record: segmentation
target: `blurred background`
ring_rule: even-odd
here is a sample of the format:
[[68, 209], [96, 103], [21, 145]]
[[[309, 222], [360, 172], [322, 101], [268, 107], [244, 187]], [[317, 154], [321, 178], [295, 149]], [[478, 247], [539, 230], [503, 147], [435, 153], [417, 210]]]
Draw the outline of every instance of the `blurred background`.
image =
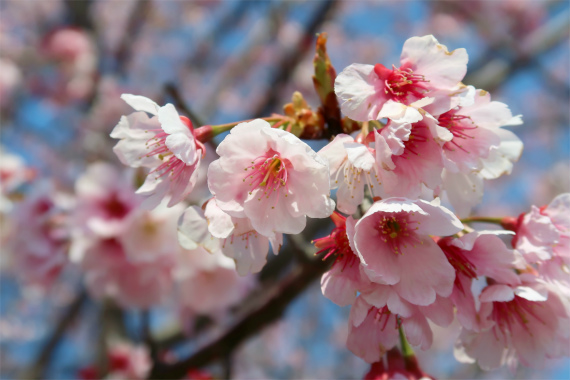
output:
[[[515, 115], [523, 114], [524, 125], [512, 129], [525, 144], [523, 155], [511, 174], [486, 184], [485, 198], [475, 213], [487, 216], [517, 215], [528, 210], [531, 204], [544, 205], [561, 192], [570, 192], [570, 44], [570, 2], [562, 0], [398, 1], [229, 1], [0, 0], [0, 114], [2, 151], [21, 156], [32, 178], [51, 178], [58, 189], [72, 193], [74, 182], [90, 162], [105, 161], [121, 166], [111, 150], [115, 143], [108, 135], [122, 115], [132, 111], [119, 98], [122, 93], [140, 94], [161, 103], [185, 104], [198, 124], [216, 124], [279, 113], [297, 89], [315, 109], [319, 104], [312, 85], [315, 33], [328, 33], [328, 53], [338, 73], [351, 63], [397, 65], [403, 42], [409, 37], [432, 34], [450, 50], [465, 47], [469, 55], [468, 74], [464, 82], [491, 92], [493, 99], [507, 103]], [[128, 339], [141, 344], [140, 312], [110, 307], [91, 299], [76, 301], [82, 284], [79, 270], [69, 267], [55, 283], [41, 289], [24, 285], [12, 270], [3, 243], [0, 300], [0, 378], [16, 379], [33, 366], [42, 368], [44, 378], [80, 378], [80, 370], [92, 364], [100, 353], [101, 315], [111, 313]], [[339, 308], [321, 295], [318, 281], [290, 305], [282, 319], [238, 347], [233, 354], [233, 378], [362, 378], [369, 366], [344, 348], [347, 331], [348, 308]], [[419, 354], [423, 370], [439, 378], [469, 378], [569, 379], [570, 360], [558, 361], [545, 371], [523, 369], [482, 372], [475, 366], [456, 363], [451, 354], [457, 328], [438, 333], [431, 351]], [[168, 331], [180, 318], [173, 304], [153, 309], [152, 330]], [[46, 357], [45, 349], [71, 305], [77, 309]], [[209, 370], [217, 378], [224, 372], [214, 364]], [[24, 186], [24, 192], [35, 186], [35, 180]], [[315, 149], [325, 144], [315, 141]]]

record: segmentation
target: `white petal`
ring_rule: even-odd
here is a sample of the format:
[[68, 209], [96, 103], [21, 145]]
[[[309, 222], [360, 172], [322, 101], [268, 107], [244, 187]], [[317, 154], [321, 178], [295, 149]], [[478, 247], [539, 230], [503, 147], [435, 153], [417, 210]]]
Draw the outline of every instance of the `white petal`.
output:
[[126, 94], [122, 94], [121, 98], [135, 110], [140, 111], [146, 112], [152, 115], [157, 115], [160, 107], [153, 101], [145, 97], [137, 95]]
[[352, 64], [344, 69], [335, 79], [335, 92], [339, 100], [342, 112], [350, 118], [357, 121], [366, 121], [378, 119], [377, 118], [381, 105], [375, 98], [376, 94], [376, 83], [380, 81], [374, 71], [374, 65]]
[[515, 294], [512, 288], [507, 285], [498, 284], [496, 285], [491, 285], [486, 287], [479, 296], [479, 300], [482, 302], [506, 302], [510, 301], [514, 299]]
[[365, 145], [357, 143], [345, 143], [344, 146], [349, 160], [352, 164], [355, 167], [366, 171], [370, 171], [373, 167], [375, 163], [374, 157], [367, 147]]
[[413, 37], [407, 40], [404, 44], [401, 56], [401, 60], [402, 64], [409, 62], [413, 65], [414, 71], [425, 76], [434, 87], [454, 88], [465, 76], [467, 69], [468, 56], [465, 49], [462, 48], [449, 52], [446, 46], [439, 44], [437, 40], [431, 35], [420, 37]]
[[216, 200], [210, 200], [207, 204], [204, 213], [205, 217], [209, 220], [208, 229], [212, 235], [218, 238], [227, 238], [234, 230], [234, 224], [232, 220], [232, 217], [219, 208], [215, 201]]
[[526, 286], [518, 286], [514, 291], [515, 295], [521, 297], [530, 301], [535, 301], [540, 302], [545, 301], [547, 300], [547, 296], [542, 294], [531, 288]]
[[183, 133], [190, 137], [192, 136], [190, 130], [182, 121], [174, 106], [169, 103], [159, 109], [158, 114], [158, 118], [162, 128], [167, 134]]
[[196, 145], [193, 137], [188, 135], [184, 133], [174, 133], [166, 137], [165, 143], [169, 150], [179, 159], [187, 165], [191, 165], [195, 163], [198, 158], [199, 154], [196, 149]]

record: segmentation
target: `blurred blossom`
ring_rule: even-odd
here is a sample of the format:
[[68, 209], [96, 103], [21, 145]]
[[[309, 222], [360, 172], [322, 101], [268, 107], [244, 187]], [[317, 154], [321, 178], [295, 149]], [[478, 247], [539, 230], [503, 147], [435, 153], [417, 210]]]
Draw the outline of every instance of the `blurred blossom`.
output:
[[7, 106], [12, 99], [13, 94], [16, 89], [21, 83], [22, 79], [22, 75], [21, 71], [10, 59], [0, 58], [0, 107]]
[[[570, 10], [568, 2], [503, 0], [407, 2], [342, 1], [318, 15], [323, 2], [119, 1], [3, 0], [0, 5], [0, 221], [1, 225], [0, 378], [15, 378], [34, 363], [37, 353], [84, 283], [90, 298], [61, 340], [43, 377], [98, 379], [97, 340], [107, 341], [108, 379], [142, 379], [148, 376], [152, 360], [146, 347], [112, 339], [101, 316], [101, 301], [111, 297], [123, 309], [153, 308], [151, 330], [158, 336], [181, 325], [192, 347], [210, 340], [209, 330], [195, 323], [200, 315], [212, 320], [212, 332], [222, 333], [234, 319], [234, 310], [248, 305], [250, 291], [273, 280], [271, 272], [239, 277], [238, 273], [257, 272], [275, 259], [266, 237], [254, 235], [260, 251], [249, 250], [250, 222], [241, 215], [215, 219], [199, 207], [216, 202], [208, 187], [207, 167], [221, 159], [211, 141], [196, 159], [201, 164], [191, 173], [194, 190], [176, 192], [172, 208], [165, 207], [172, 194], [161, 193], [154, 210], [145, 209], [135, 191], [144, 181], [144, 169], [127, 169], [116, 159], [109, 134], [130, 108], [119, 99], [122, 93], [137, 93], [163, 104], [179, 104], [163, 86], [172, 83], [184, 103], [204, 124], [213, 125], [280, 113], [294, 91], [300, 91], [315, 112], [320, 104], [312, 83], [315, 33], [328, 32], [327, 51], [338, 75], [354, 62], [396, 64], [404, 42], [414, 35], [433, 35], [451, 51], [464, 47], [469, 54], [468, 76], [457, 75], [448, 90], [454, 95], [480, 73], [480, 68], [499, 57], [506, 74], [501, 83], [492, 83], [492, 103], [486, 91], [476, 101], [502, 109], [484, 115], [502, 125], [478, 121], [482, 128], [507, 131], [489, 139], [477, 160], [465, 160], [460, 149], [451, 150], [467, 141], [449, 139], [423, 111], [428, 110], [437, 122], [450, 121], [446, 129], [465, 128], [474, 108], [467, 105], [439, 112], [406, 103], [419, 121], [387, 124], [371, 141], [365, 134], [345, 136], [342, 147], [352, 165], [339, 166], [335, 179], [343, 181], [335, 196], [342, 211], [360, 213], [360, 197], [367, 198], [372, 188], [364, 185], [363, 156], [380, 148], [381, 134], [390, 149], [381, 163], [409, 164], [395, 180], [382, 177], [382, 185], [401, 193], [404, 177], [437, 153], [437, 175], [413, 191], [430, 200], [439, 195], [459, 213], [499, 217], [525, 215], [513, 243], [532, 262], [513, 271], [511, 235], [486, 230], [424, 243], [450, 263], [456, 277], [444, 274], [445, 291], [453, 285], [452, 301], [417, 307], [397, 298], [380, 277], [370, 282], [359, 262], [384, 244], [365, 242], [372, 247], [361, 254], [349, 242], [358, 219], [349, 218], [349, 228], [317, 232], [323, 250], [337, 258], [333, 267], [322, 277], [323, 289], [316, 282], [287, 308], [282, 318], [234, 349], [232, 376], [238, 378], [362, 378], [372, 367], [345, 348], [356, 332], [373, 347], [365, 359], [378, 362], [379, 346], [365, 326], [380, 329], [379, 321], [391, 323], [385, 333], [395, 344], [398, 312], [408, 335], [420, 346], [433, 342], [430, 350], [416, 352], [423, 371], [439, 378], [558, 378], [568, 372], [568, 358], [550, 368], [551, 358], [567, 354], [568, 323], [567, 223], [557, 219], [561, 205], [554, 197], [570, 191], [568, 81], [570, 75], [567, 24], [555, 24]], [[553, 30], [552, 44], [542, 42], [540, 55], [519, 59], [529, 35], [538, 40]], [[418, 147], [408, 136], [429, 139], [432, 150], [408, 152], [404, 159], [397, 146]], [[457, 337], [456, 354], [461, 360], [503, 369], [488, 372], [451, 360]], [[219, 378], [219, 371], [207, 369], [189, 371], [187, 378]], [[128, 318], [116, 318], [132, 338], [139, 339], [138, 327]], [[489, 252], [501, 252], [503, 261], [489, 267], [481, 256]], [[243, 183], [243, 174], [233, 179], [223, 172], [213, 190], [237, 181]], [[483, 183], [483, 173], [492, 165], [505, 176]], [[525, 148], [518, 164], [513, 164], [522, 144], [503, 150], [515, 134]], [[422, 283], [427, 265], [417, 260], [410, 267]], [[544, 364], [548, 368], [537, 372], [520, 367], [512, 374], [517, 360], [526, 365]], [[183, 227], [187, 209], [199, 215], [190, 228]], [[329, 140], [308, 141], [310, 151], [319, 151]], [[396, 224], [385, 224], [385, 232], [398, 233], [404, 219]], [[341, 304], [359, 302], [361, 310], [340, 307], [322, 294]], [[524, 125], [516, 126], [508, 116], [524, 114]], [[252, 150], [259, 133], [242, 137]], [[289, 209], [300, 212], [311, 207], [292, 201]], [[273, 220], [260, 219], [255, 228], [266, 230]], [[314, 190], [308, 177], [301, 193]], [[350, 180], [361, 180], [356, 193]], [[449, 314], [458, 318], [445, 328]], [[468, 97], [461, 95], [452, 101], [464, 102]], [[255, 114], [271, 105], [267, 115]], [[462, 119], [446, 113], [453, 109]]]

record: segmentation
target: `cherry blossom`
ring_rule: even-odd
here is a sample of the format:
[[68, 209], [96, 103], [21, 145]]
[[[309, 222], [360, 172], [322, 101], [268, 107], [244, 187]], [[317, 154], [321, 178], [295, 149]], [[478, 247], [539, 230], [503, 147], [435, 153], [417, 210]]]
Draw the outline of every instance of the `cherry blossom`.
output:
[[339, 100], [342, 112], [352, 119], [359, 121], [377, 120], [385, 117], [402, 122], [417, 122], [423, 118], [417, 109], [432, 102], [435, 98], [425, 99], [433, 95], [440, 97], [448, 97], [464, 77], [468, 58], [465, 49], [458, 49], [450, 52], [432, 36], [428, 35], [421, 37], [413, 37], [405, 41], [400, 59], [400, 67], [394, 66], [390, 69], [381, 64], [372, 65], [358, 64], [353, 64], [344, 69], [337, 77], [335, 81], [335, 92]]
[[250, 285], [249, 280], [240, 278], [236, 272], [236, 266], [231, 259], [223, 255], [221, 249], [222, 241], [212, 235], [209, 231], [209, 222], [201, 209], [195, 206], [191, 206], [181, 215], [178, 224], [178, 235], [180, 243], [185, 249], [178, 257], [178, 264], [174, 274], [178, 285], [178, 297], [184, 307], [195, 313], [210, 313], [220, 311], [242, 299]]
[[445, 254], [450, 263], [456, 271], [456, 276], [451, 299], [457, 309], [457, 317], [462, 326], [471, 330], [479, 330], [488, 327], [488, 322], [477, 317], [479, 304], [472, 291], [472, 284], [475, 279], [486, 277], [505, 284], [516, 285], [521, 283], [515, 272], [516, 269], [524, 269], [526, 265], [520, 254], [512, 249], [508, 249], [501, 239], [501, 236], [509, 236], [513, 234], [507, 231], [475, 231], [457, 238], [449, 237], [438, 239], [438, 244]]
[[328, 217], [334, 209], [334, 202], [330, 197], [329, 169], [327, 163], [306, 144], [290, 133], [277, 129], [272, 129], [266, 121], [259, 119], [238, 124], [217, 148], [220, 158], [211, 164], [208, 171], [208, 185], [211, 192], [215, 195], [218, 206], [229, 215], [240, 218], [247, 217], [256, 231], [266, 236], [276, 233], [300, 233], [306, 225], [306, 216], [317, 218]]
[[422, 185], [433, 191], [441, 185], [444, 166], [441, 147], [432, 134], [432, 129], [437, 127], [433, 118], [429, 116], [414, 124], [390, 122], [384, 129], [374, 131], [376, 160], [380, 168], [382, 178], [384, 178], [383, 189], [388, 196], [402, 196], [412, 198], [418, 198], [422, 191]]
[[162, 257], [152, 260], [134, 262], [130, 260], [121, 242], [115, 238], [100, 240], [95, 240], [86, 250], [80, 264], [85, 274], [85, 282], [91, 295], [97, 298], [111, 297], [125, 307], [147, 308], [165, 301], [173, 289], [173, 281], [172, 272], [175, 265], [175, 258], [170, 256]]
[[323, 295], [338, 305], [343, 306], [353, 304], [357, 296], [357, 292], [369, 286], [370, 282], [366, 276], [361, 274], [360, 265], [360, 260], [354, 252], [356, 251], [351, 245], [348, 235], [354, 235], [354, 228], [356, 221], [351, 217], [346, 218], [337, 212], [335, 212], [330, 216], [336, 226], [329, 236], [317, 239], [313, 242], [319, 250], [317, 254], [326, 252], [322, 260], [334, 255], [335, 260], [331, 269], [324, 274], [321, 279], [321, 287]]
[[461, 216], [467, 216], [473, 207], [480, 202], [483, 196], [483, 179], [495, 179], [505, 174], [510, 174], [514, 162], [518, 160], [522, 151], [523, 144], [513, 133], [501, 127], [518, 125], [522, 124], [521, 116], [513, 116], [506, 104], [495, 101], [491, 101], [489, 93], [483, 90], [476, 90], [468, 85], [469, 95], [464, 97], [460, 105], [437, 116], [438, 124], [452, 133], [453, 137], [443, 145], [443, 154], [445, 167], [442, 186], [455, 210]]
[[65, 265], [68, 261], [67, 250], [69, 243], [69, 234], [66, 228], [66, 218], [65, 213], [66, 203], [65, 196], [56, 192], [50, 183], [44, 182], [35, 188], [33, 192], [22, 202], [15, 205], [11, 212], [13, 225], [7, 235], [5, 248], [8, 252], [18, 278], [23, 282], [45, 288], [51, 286], [58, 276]]
[[[180, 117], [172, 104], [160, 107], [151, 100], [141, 96], [124, 94], [120, 97], [137, 111], [127, 116], [122, 116], [120, 121], [111, 133], [112, 138], [120, 139], [113, 150], [124, 164], [133, 167], [146, 167], [151, 169], [143, 185], [136, 192], [147, 197], [146, 204], [151, 208], [159, 204], [164, 197], [170, 196], [169, 207], [179, 203], [192, 191], [197, 180], [197, 169], [200, 163], [201, 155], [205, 150], [204, 146], [195, 138], [191, 121], [184, 117]], [[147, 113], [153, 117], [148, 118]]]
[[121, 173], [114, 166], [104, 163], [96, 163], [89, 166], [83, 175], [78, 178], [75, 184], [76, 203], [71, 223], [76, 234], [93, 234], [103, 238], [121, 235], [128, 227], [131, 221], [129, 217], [139, 206], [142, 199], [134, 194], [132, 173], [127, 172]]
[[520, 286], [513, 286], [492, 281], [482, 292], [479, 297], [481, 303], [479, 318], [490, 322], [491, 327], [479, 332], [463, 329], [456, 345], [455, 355], [458, 360], [465, 362], [477, 362], [485, 370], [495, 369], [511, 361], [519, 362], [528, 367], [543, 368], [547, 359], [569, 355], [570, 322], [568, 312], [556, 290], [529, 274], [522, 274]]
[[[419, 307], [409, 304], [407, 309], [401, 308], [406, 316], [393, 312], [387, 304], [381, 305], [368, 302], [365, 297], [359, 295], [351, 309], [349, 320], [349, 335], [347, 341], [347, 347], [355, 354], [369, 363], [376, 362], [388, 350], [394, 347], [398, 341], [399, 337], [398, 329], [401, 327], [409, 343], [424, 350], [432, 347], [433, 335], [427, 317], [440, 326], [448, 326], [453, 319], [453, 310], [451, 302], [444, 298], [439, 298], [431, 307]], [[379, 286], [388, 291], [391, 286]]]
[[426, 306], [434, 302], [437, 295], [448, 297], [451, 293], [456, 272], [446, 259], [445, 255], [429, 235], [442, 236], [452, 235], [464, 229], [462, 223], [448, 210], [435, 201], [431, 203], [420, 200], [415, 201], [404, 198], [389, 198], [373, 204], [363, 217], [355, 224], [354, 247], [364, 267], [364, 271], [372, 281], [387, 285], [393, 285], [394, 290], [404, 299], [413, 304]]
[[234, 259], [237, 271], [242, 277], [250, 273], [257, 273], [263, 268], [267, 260], [267, 255], [270, 244], [274, 253], [277, 254], [283, 243], [283, 235], [280, 233], [275, 233], [268, 237], [262, 235], [254, 229], [249, 219], [233, 217], [221, 210], [213, 199], [207, 203], [205, 210], [205, 216], [208, 220], [208, 230], [215, 237], [220, 239], [221, 245], [221, 251], [228, 257]]
[[320, 150], [318, 154], [329, 162], [331, 189], [338, 188], [337, 194], [337, 206], [339, 211], [349, 214], [355, 214], [357, 207], [362, 203], [366, 184], [372, 196], [382, 196], [381, 187], [381, 180], [378, 172], [373, 150], [362, 144], [355, 142], [354, 138], [345, 134], [340, 134], [335, 137], [333, 141]]
[[523, 215], [519, 224], [516, 230], [516, 236], [515, 245], [516, 249], [524, 255], [525, 259], [532, 263], [539, 261], [544, 262], [556, 256], [560, 258], [565, 265], [570, 265], [570, 254], [568, 253], [570, 248], [570, 193], [564, 193], [556, 197], [547, 207], [539, 208], [533, 205], [530, 212]]

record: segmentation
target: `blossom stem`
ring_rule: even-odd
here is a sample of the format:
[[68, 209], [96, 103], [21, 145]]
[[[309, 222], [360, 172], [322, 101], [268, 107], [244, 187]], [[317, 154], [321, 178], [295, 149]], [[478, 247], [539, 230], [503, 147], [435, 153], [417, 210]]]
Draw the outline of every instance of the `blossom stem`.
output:
[[[254, 118], [246, 120], [217, 125], [210, 126], [212, 129], [213, 135], [215, 136], [219, 134], [230, 130], [234, 127], [241, 123], [248, 122], [255, 120]], [[266, 121], [271, 124], [273, 123], [277, 124], [281, 124], [289, 119], [288, 117], [281, 115], [275, 114], [269, 117], [259, 118]]]
[[[198, 128], [194, 130], [194, 134], [197, 140], [204, 143], [210, 140], [214, 137], [225, 132], [229, 131], [240, 123], [247, 122], [254, 120], [255, 119], [247, 120], [223, 124], [217, 125], [205, 125]], [[272, 127], [277, 128], [282, 126], [291, 120], [290, 118], [282, 115], [275, 114], [269, 117], [260, 118], [270, 123]]]
[[405, 360], [408, 360], [406, 359], [414, 356], [414, 352], [412, 348], [408, 342], [406, 338], [403, 330], [401, 325], [400, 323], [399, 329], [399, 333], [401, 349]]
[[477, 222], [486, 223], [497, 224], [501, 224], [504, 218], [498, 217], [469, 217], [459, 220], [463, 223], [472, 223]]

